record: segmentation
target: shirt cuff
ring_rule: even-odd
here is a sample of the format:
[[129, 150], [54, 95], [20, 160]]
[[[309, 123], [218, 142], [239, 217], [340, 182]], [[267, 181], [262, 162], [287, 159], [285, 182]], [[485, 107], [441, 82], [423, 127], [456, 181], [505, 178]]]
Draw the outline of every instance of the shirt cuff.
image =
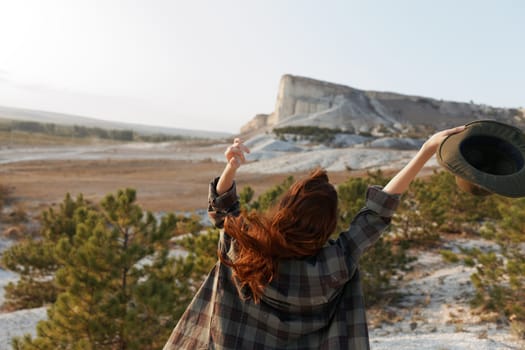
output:
[[392, 217], [399, 204], [400, 200], [400, 195], [396, 194], [390, 194], [383, 191], [381, 186], [369, 186], [367, 191], [366, 200], [366, 207], [371, 210], [377, 213], [380, 217], [384, 217], [388, 218]]
[[234, 180], [232, 186], [229, 190], [222, 194], [218, 195], [216, 188], [219, 178], [220, 177], [216, 177], [210, 184], [209, 189], [209, 197], [208, 199], [210, 207], [217, 211], [226, 211], [232, 207], [238, 200], [236, 190], [236, 184]]

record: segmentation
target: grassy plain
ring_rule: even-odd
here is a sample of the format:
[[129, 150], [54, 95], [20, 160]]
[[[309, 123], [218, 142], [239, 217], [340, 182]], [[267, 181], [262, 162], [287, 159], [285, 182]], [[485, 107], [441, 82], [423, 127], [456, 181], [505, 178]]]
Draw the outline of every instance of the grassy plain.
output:
[[74, 146], [96, 144], [113, 144], [118, 143], [115, 141], [90, 138], [63, 137], [40, 133], [35, 133], [20, 131], [10, 131], [0, 130], [0, 145], [8, 147], [29, 146]]
[[[138, 201], [145, 209], [153, 211], [187, 211], [206, 208], [207, 201], [208, 185], [212, 178], [219, 175], [225, 163], [207, 160], [198, 161], [159, 159], [145, 159], [119, 160], [106, 158], [98, 160], [41, 160], [10, 163], [0, 165], [0, 183], [12, 189], [11, 196], [28, 210], [41, 208], [60, 203], [67, 192], [74, 196], [80, 193], [86, 198], [97, 201], [107, 194], [122, 188], [130, 187], [137, 190]], [[238, 176], [238, 188], [249, 185], [254, 189], [256, 196], [272, 186], [281, 182], [290, 175], [298, 178], [306, 173], [282, 174], [260, 174], [244, 173], [240, 170]], [[358, 174], [346, 171], [330, 173], [331, 182], [338, 184], [350, 176]]]

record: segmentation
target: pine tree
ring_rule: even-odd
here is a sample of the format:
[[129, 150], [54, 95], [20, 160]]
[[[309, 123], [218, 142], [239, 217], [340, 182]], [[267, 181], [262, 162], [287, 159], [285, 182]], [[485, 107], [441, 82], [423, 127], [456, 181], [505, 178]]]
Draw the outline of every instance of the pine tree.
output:
[[49, 233], [48, 237], [57, 238], [54, 253], [58, 267], [55, 277], [55, 283], [60, 292], [55, 302], [48, 310], [48, 319], [37, 324], [37, 338], [26, 337], [13, 341], [13, 348], [19, 349], [160, 349], [175, 323], [174, 311], [178, 300], [173, 290], [175, 261], [168, 257], [169, 241], [178, 221], [173, 215], [168, 215], [159, 223], [151, 213], [144, 213], [136, 203], [135, 190], [127, 189], [108, 196], [101, 202], [100, 208], [81, 206], [76, 207], [71, 221], [65, 219], [52, 221], [59, 226], [65, 225], [74, 230], [73, 235]]
[[60, 289], [54, 282], [54, 274], [61, 265], [55, 255], [55, 247], [60, 239], [72, 240], [76, 231], [76, 221], [75, 214], [78, 209], [89, 205], [80, 194], [75, 200], [68, 193], [56, 212], [51, 208], [42, 213], [41, 224], [41, 238], [29, 238], [11, 247], [2, 254], [2, 262], [5, 267], [20, 274], [20, 280], [16, 283], [9, 283], [5, 288], [5, 295], [6, 301], [4, 306], [8, 309], [20, 309], [38, 307], [55, 301]]
[[172, 296], [176, 298], [173, 303], [175, 305], [174, 312], [174, 317], [176, 321], [181, 317], [191, 300], [212, 268], [218, 262], [217, 251], [219, 233], [219, 229], [208, 229], [207, 233], [201, 233], [197, 235], [186, 236], [178, 241], [178, 245], [189, 254], [185, 257], [179, 257], [174, 262], [173, 267], [168, 276], [174, 282]]
[[462, 228], [465, 224], [471, 224], [487, 219], [499, 219], [500, 215], [497, 209], [499, 202], [503, 201], [503, 198], [499, 196], [476, 196], [465, 192], [457, 186], [454, 176], [445, 171], [436, 172], [427, 180], [418, 180], [413, 183], [412, 188], [412, 193], [417, 203], [418, 212], [420, 213], [422, 224], [432, 223], [432, 230], [435, 231], [461, 232]]
[[282, 183], [274, 186], [269, 189], [263, 193], [258, 197], [256, 201], [252, 201], [253, 194], [253, 190], [250, 188], [244, 189], [241, 191], [243, 203], [243, 208], [248, 211], [253, 210], [257, 210], [262, 212], [267, 210], [276, 205], [283, 194], [287, 191], [289, 187], [293, 184], [294, 180], [293, 176], [288, 176]]
[[483, 310], [489, 310], [497, 312], [506, 317], [514, 324], [521, 338], [525, 338], [525, 213], [525, 199], [521, 198], [505, 202], [499, 205], [501, 216], [498, 227], [493, 232], [489, 232], [487, 237], [495, 241], [499, 247], [499, 252], [483, 252], [475, 249], [469, 252], [470, 256], [476, 260], [476, 272], [470, 277], [477, 292], [472, 301], [474, 305], [479, 307]]

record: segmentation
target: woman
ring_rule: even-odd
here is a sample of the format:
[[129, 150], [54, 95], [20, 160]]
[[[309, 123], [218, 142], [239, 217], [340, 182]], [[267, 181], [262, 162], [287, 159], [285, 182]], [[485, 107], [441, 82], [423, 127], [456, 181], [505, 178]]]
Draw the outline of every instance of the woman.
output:
[[369, 340], [358, 266], [359, 258], [379, 237], [388, 224], [399, 202], [399, 198], [428, 160], [433, 156], [442, 140], [449, 135], [463, 130], [464, 126], [442, 131], [429, 138], [411, 161], [383, 188], [372, 186], [367, 190], [366, 205], [356, 216], [347, 231], [341, 233], [335, 241], [328, 239], [335, 229], [337, 220], [337, 195], [325, 172], [319, 169], [292, 185], [272, 215], [262, 216], [258, 214], [240, 215], [234, 178], [237, 170], [244, 162], [248, 149], [238, 138], [225, 152], [227, 164], [221, 175], [210, 184], [208, 213], [216, 226], [222, 228], [218, 249], [219, 259], [175, 328], [164, 349], [369, 349]]

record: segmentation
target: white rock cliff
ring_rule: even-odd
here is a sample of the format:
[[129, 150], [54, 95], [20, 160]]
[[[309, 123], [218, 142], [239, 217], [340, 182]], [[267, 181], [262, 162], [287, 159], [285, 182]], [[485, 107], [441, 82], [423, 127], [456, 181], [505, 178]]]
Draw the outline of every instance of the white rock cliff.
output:
[[356, 89], [351, 87], [293, 75], [285, 75], [281, 78], [274, 112], [270, 114], [259, 114], [241, 128], [241, 133], [257, 133], [284, 126], [313, 126], [329, 128], [358, 133], [367, 133], [380, 126], [394, 132], [398, 132], [411, 126], [426, 126], [432, 129], [439, 129], [469, 122], [474, 120], [487, 119], [497, 120], [521, 127], [525, 126], [524, 110], [491, 107], [486, 105], [438, 100], [424, 97], [405, 95], [388, 92], [367, 91]]

